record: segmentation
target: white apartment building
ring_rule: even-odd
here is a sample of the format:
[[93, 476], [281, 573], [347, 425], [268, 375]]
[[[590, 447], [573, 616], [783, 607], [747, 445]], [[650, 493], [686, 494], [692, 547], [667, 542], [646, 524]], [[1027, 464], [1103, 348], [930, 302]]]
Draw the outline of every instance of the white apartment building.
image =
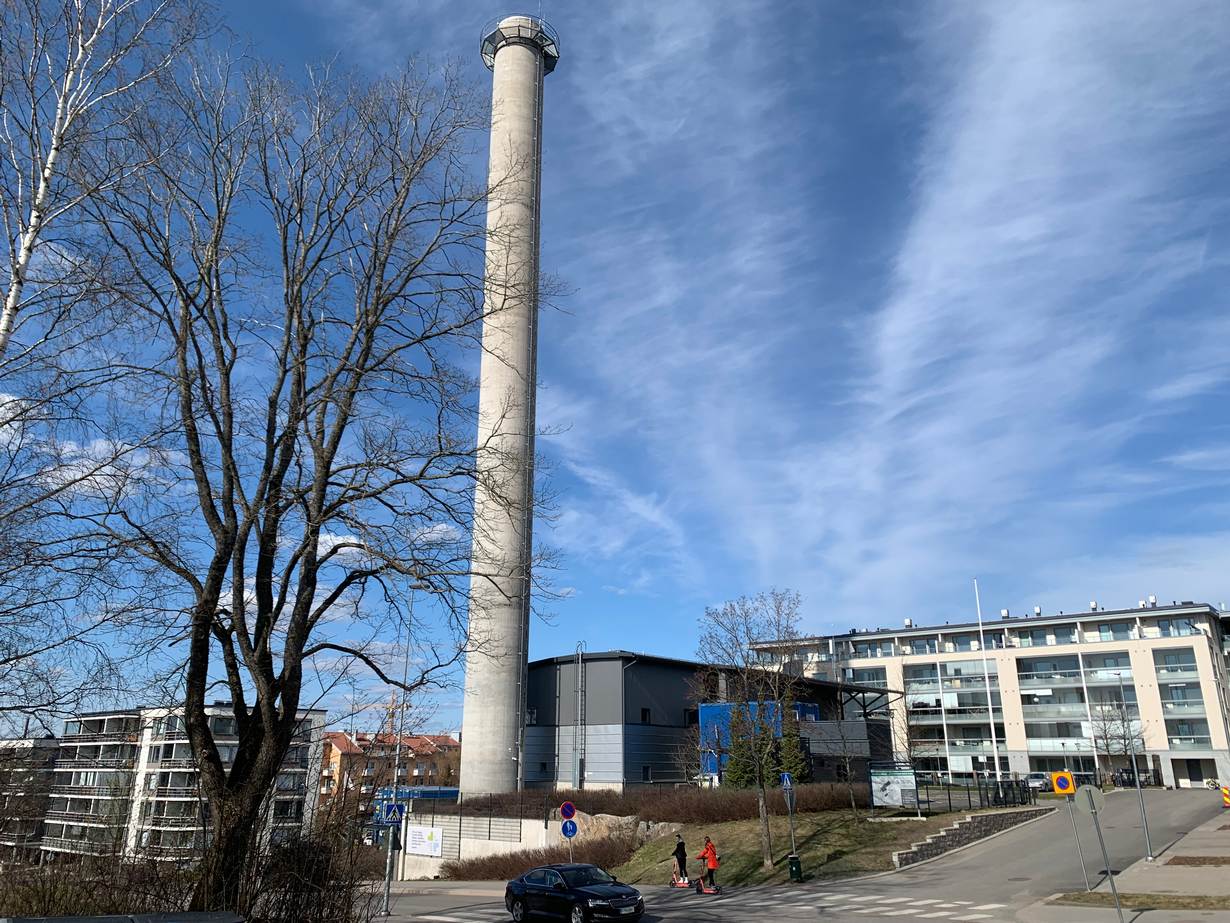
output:
[[1216, 779], [1230, 780], [1230, 734], [1227, 727], [1230, 650], [1230, 614], [1210, 605], [1185, 601], [1161, 606], [1151, 597], [1132, 609], [1106, 610], [1091, 602], [1089, 611], [1016, 617], [1003, 610], [998, 619], [942, 625], [914, 626], [909, 618], [900, 629], [851, 630], [848, 634], [755, 644], [762, 659], [805, 674], [899, 691], [892, 701], [894, 748], [899, 759], [910, 759], [918, 769], [959, 777], [994, 770], [996, 754], [1001, 772], [1021, 774], [1066, 768], [1081, 772], [1127, 769], [1134, 749], [1140, 768], [1170, 787], [1197, 787]]
[[[55, 764], [40, 848], [50, 853], [141, 855], [169, 859], [190, 859], [200, 854], [209, 836], [209, 809], [198, 787], [198, 774], [180, 712], [163, 707], [97, 712], [66, 722]], [[283, 763], [270, 798], [267, 823], [271, 843], [291, 836], [311, 821], [318, 797], [325, 711], [307, 709], [300, 714], [301, 725]], [[216, 703], [207, 709], [214, 737], [224, 764], [233, 760], [238, 740], [230, 704]]]

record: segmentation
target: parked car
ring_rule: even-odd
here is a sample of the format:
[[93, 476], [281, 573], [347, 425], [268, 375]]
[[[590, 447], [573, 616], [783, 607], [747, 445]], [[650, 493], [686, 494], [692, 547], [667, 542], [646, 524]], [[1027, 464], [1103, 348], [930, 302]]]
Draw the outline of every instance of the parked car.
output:
[[644, 901], [636, 889], [620, 882], [598, 866], [583, 864], [561, 864], [538, 867], [509, 882], [506, 887], [505, 904], [514, 921], [519, 923], [532, 915], [545, 915], [564, 919], [571, 923], [588, 923], [600, 920], [639, 920], [644, 912]]
[[1030, 787], [1036, 790], [1044, 792], [1048, 792], [1052, 791], [1052, 784], [1050, 774], [1045, 772], [1035, 771], [1037, 772], [1031, 772], [1025, 777]]

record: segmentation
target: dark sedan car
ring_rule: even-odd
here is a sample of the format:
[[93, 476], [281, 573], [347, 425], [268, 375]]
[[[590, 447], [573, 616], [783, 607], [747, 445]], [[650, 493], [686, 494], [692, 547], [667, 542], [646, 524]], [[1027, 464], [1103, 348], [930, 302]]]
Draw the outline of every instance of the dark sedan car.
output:
[[506, 889], [505, 903], [514, 920], [519, 923], [534, 913], [562, 918], [572, 923], [587, 923], [600, 920], [639, 920], [644, 913], [644, 904], [639, 892], [630, 886], [617, 882], [615, 878], [596, 866], [580, 864], [564, 864], [538, 867], [509, 882]]

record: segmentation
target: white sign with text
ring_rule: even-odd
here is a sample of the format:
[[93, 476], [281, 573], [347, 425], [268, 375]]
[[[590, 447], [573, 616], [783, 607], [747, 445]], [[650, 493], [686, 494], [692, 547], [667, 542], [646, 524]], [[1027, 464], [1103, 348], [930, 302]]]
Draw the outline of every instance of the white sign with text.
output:
[[442, 828], [415, 826], [408, 826], [406, 834], [406, 850], [408, 854], [441, 858], [443, 834]]

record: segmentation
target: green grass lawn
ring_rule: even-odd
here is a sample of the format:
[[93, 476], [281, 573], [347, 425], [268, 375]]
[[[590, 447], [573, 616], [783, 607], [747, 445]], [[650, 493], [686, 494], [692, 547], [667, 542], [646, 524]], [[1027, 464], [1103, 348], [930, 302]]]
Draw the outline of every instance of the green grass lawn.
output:
[[[1213, 896], [1135, 893], [1120, 893], [1119, 897], [1122, 906], [1133, 911], [1156, 910], [1230, 910], [1230, 898], [1222, 896]], [[1096, 892], [1074, 892], [1065, 894], [1055, 899], [1052, 903], [1086, 906], [1113, 907], [1113, 897], [1110, 893]]]
[[[949, 826], [964, 815], [944, 815], [922, 821], [870, 822], [864, 819], [856, 820], [848, 810], [796, 815], [795, 821], [797, 842], [805, 879], [818, 879], [854, 876], [893, 869], [891, 854]], [[790, 851], [789, 825], [786, 817], [770, 817], [775, 865], [770, 871], [762, 868], [759, 820], [737, 821], [705, 826], [686, 826], [682, 833], [690, 854], [689, 873], [694, 876], [700, 869], [700, 863], [691, 858], [699, 854], [706, 834], [716, 843], [721, 862], [716, 878], [722, 885], [742, 885], [789, 881], [786, 857]], [[614, 871], [622, 882], [669, 883], [671, 872], [674, 835], [649, 842], [635, 853], [629, 862]]]

